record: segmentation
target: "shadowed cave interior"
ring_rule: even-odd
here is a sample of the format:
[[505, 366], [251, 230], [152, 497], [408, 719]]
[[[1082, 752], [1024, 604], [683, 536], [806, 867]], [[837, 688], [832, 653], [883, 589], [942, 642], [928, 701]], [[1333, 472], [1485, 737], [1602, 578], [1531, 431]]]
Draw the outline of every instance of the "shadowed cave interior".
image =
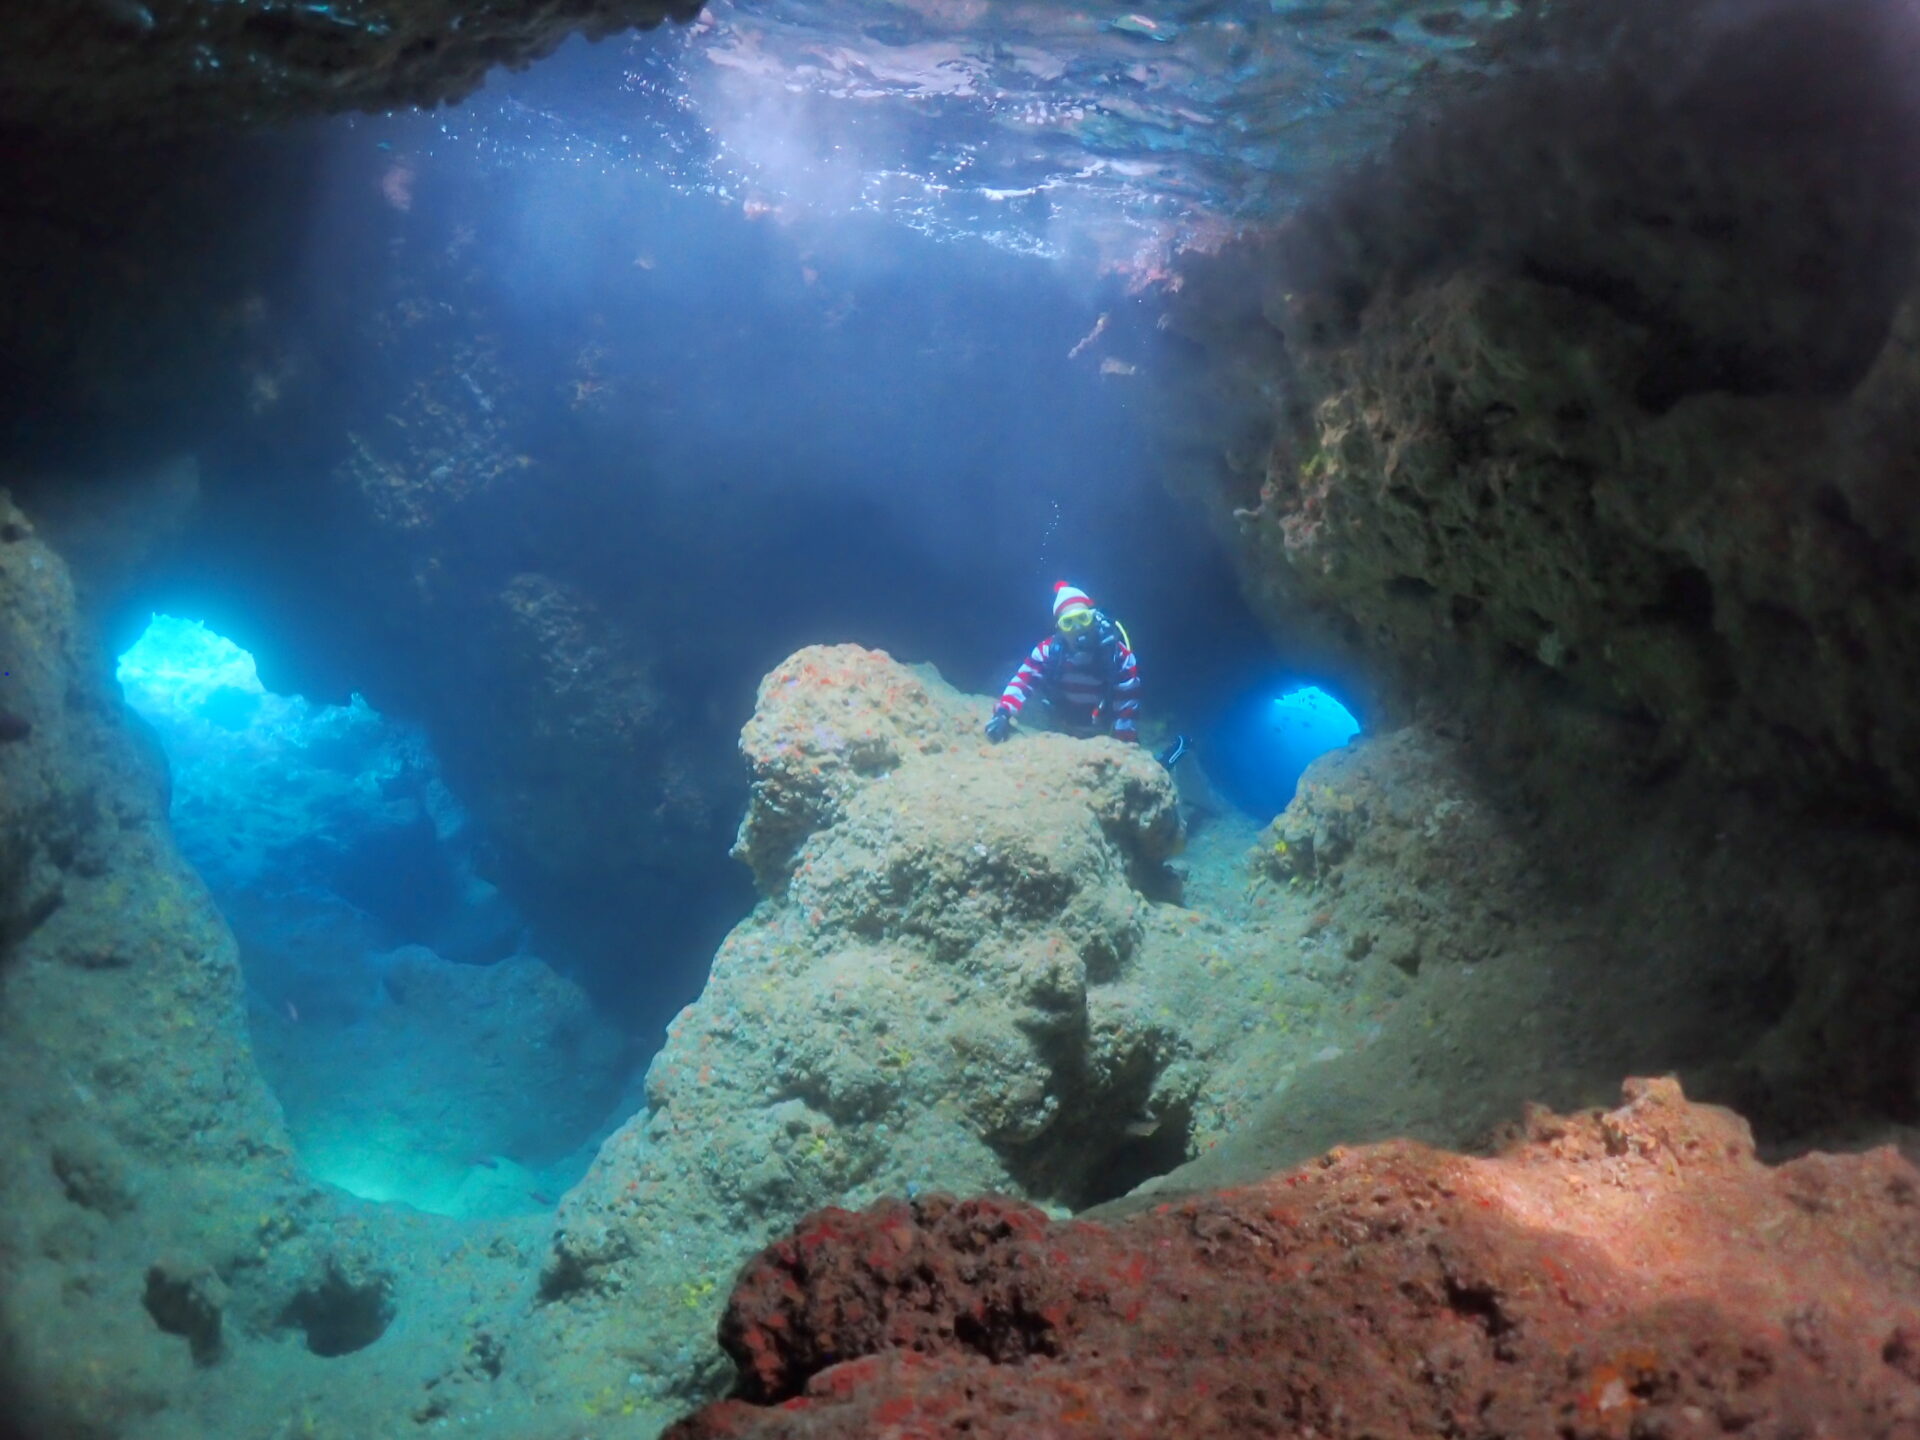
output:
[[[0, 252], [0, 1130], [12, 1155], [0, 1241], [0, 1381], [29, 1436], [354, 1436], [454, 1429], [509, 1438], [931, 1433], [1131, 1435], [1143, 1383], [1186, 1435], [1420, 1433], [1476, 1393], [1489, 1425], [1857, 1431], [1920, 1410], [1920, 1299], [1904, 1281], [1916, 1116], [1920, 589], [1914, 546], [1920, 27], [1894, 4], [1481, 5], [847, 6], [224, 6], [51, 7], [0, 65]], [[1025, 705], [1003, 744], [982, 727], [1052, 617], [1058, 580], [1084, 588], [1139, 662], [1140, 737], [1076, 736], [1064, 694]], [[1113, 1357], [1153, 1343], [1168, 1367], [1143, 1381]], [[1375, 1315], [1373, 1350], [1315, 1339]], [[1285, 1397], [1231, 1367], [1293, 1366]]]

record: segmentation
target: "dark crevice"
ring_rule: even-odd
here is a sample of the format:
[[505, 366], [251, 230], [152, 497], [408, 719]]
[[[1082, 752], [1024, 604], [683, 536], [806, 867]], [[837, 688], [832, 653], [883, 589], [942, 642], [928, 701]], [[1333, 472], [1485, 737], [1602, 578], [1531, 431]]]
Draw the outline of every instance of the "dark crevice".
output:
[[1082, 1210], [1120, 1198], [1147, 1181], [1175, 1170], [1189, 1159], [1192, 1116], [1183, 1106], [1139, 1125], [1140, 1133], [1129, 1133], [1084, 1179], [1080, 1191], [1069, 1202], [1074, 1210]]
[[1450, 1275], [1445, 1278], [1446, 1301], [1452, 1311], [1482, 1328], [1490, 1338], [1497, 1340], [1517, 1329], [1516, 1323], [1505, 1312], [1497, 1290], [1485, 1283], [1466, 1283]]
[[321, 1279], [300, 1291], [281, 1312], [279, 1324], [304, 1331], [308, 1350], [317, 1355], [330, 1358], [357, 1352], [378, 1340], [394, 1318], [391, 1281], [385, 1276], [354, 1279], [330, 1263]]
[[218, 1359], [222, 1351], [222, 1319], [218, 1296], [219, 1282], [211, 1276], [178, 1276], [159, 1264], [148, 1270], [143, 1300], [146, 1309], [161, 1331], [186, 1338], [195, 1365], [208, 1366]]
[[1712, 627], [1715, 611], [1714, 589], [1710, 578], [1697, 567], [1688, 566], [1668, 572], [1663, 582], [1659, 599], [1641, 610], [1641, 618], [1646, 621], [1675, 623], [1689, 628], [1708, 629]]
[[979, 1313], [955, 1315], [954, 1336], [960, 1344], [995, 1363], [1014, 1363], [1037, 1356], [1052, 1357], [1060, 1353], [1053, 1325], [1042, 1317], [1014, 1304], [1001, 1306], [985, 1306]]

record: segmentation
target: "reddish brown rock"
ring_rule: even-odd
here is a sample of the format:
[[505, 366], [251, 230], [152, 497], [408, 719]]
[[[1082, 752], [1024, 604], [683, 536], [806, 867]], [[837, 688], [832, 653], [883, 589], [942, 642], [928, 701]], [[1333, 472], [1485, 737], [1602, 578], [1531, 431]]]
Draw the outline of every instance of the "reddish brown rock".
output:
[[1920, 1436], [1920, 1175], [1891, 1149], [1763, 1167], [1744, 1123], [1725, 1110], [1689, 1104], [1671, 1080], [1629, 1083], [1622, 1108], [1564, 1119], [1539, 1112], [1501, 1156], [1475, 1160], [1400, 1142], [1334, 1153], [1253, 1187], [1186, 1199], [1111, 1225], [1048, 1222], [1037, 1210], [998, 1199], [887, 1201], [862, 1214], [821, 1210], [747, 1269], [731, 1299], [721, 1337], [742, 1371], [736, 1395], [676, 1425], [673, 1440], [727, 1437], [1352, 1436]]

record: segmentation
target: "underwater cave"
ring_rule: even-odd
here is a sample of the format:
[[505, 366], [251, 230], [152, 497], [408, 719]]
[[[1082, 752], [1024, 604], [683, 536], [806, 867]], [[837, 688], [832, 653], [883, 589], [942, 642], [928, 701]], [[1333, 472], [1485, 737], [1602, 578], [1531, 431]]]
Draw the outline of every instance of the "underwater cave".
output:
[[1468, 1394], [1487, 1433], [1891, 1434], [1918, 1413], [1920, 1042], [1920, 476], [1920, 17], [1893, 0], [1041, 4], [596, 0], [579, 5], [60, 0], [15, 25], [0, 77], [0, 1144], [0, 1423], [36, 1440], [351, 1439], [451, 1428], [489, 1440], [822, 1435], [1375, 1436], [1453, 1431]]

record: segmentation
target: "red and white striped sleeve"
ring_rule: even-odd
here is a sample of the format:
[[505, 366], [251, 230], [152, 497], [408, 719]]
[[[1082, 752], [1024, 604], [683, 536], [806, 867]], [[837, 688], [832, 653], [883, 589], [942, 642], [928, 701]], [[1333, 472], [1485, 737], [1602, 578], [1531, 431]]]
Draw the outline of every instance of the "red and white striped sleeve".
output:
[[1112, 731], [1115, 738], [1131, 743], [1138, 742], [1137, 723], [1141, 685], [1136, 659], [1127, 642], [1122, 641], [1116, 646], [1110, 702], [1113, 716]]
[[1049, 648], [1056, 643], [1056, 636], [1048, 635], [1037, 644], [1005, 687], [998, 707], [1016, 714], [1020, 712], [1046, 667]]

